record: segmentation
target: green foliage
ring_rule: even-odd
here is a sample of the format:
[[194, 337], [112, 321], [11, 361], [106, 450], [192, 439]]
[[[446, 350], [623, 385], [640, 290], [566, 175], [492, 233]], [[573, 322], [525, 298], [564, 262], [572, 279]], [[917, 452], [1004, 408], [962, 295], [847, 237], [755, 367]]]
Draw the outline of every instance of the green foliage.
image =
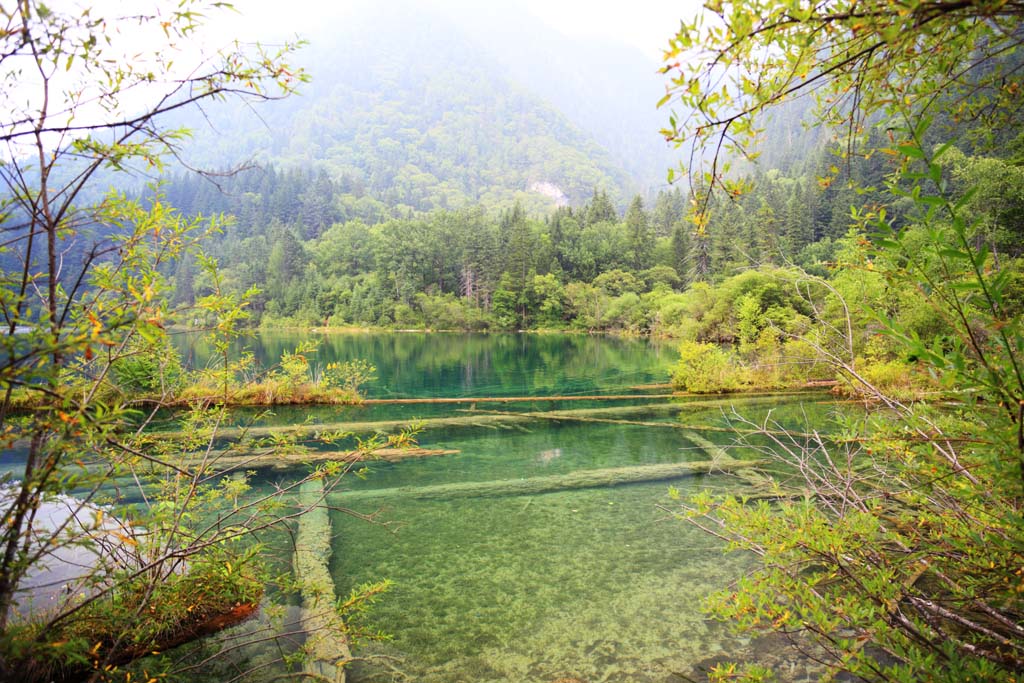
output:
[[658, 265], [640, 272], [638, 275], [644, 282], [647, 289], [654, 289], [661, 285], [674, 289], [680, 286], [682, 281], [677, 272], [673, 267], [665, 265]]
[[502, 278], [499, 288], [494, 292], [492, 300], [492, 309], [495, 322], [499, 329], [515, 330], [521, 321], [520, 315], [522, 298], [513, 289], [513, 284], [510, 276], [506, 273]]
[[152, 341], [141, 339], [133, 339], [126, 347], [124, 353], [111, 364], [111, 371], [116, 385], [127, 394], [173, 394], [182, 384], [185, 374], [177, 349], [164, 336]]
[[376, 379], [376, 367], [364, 359], [356, 359], [338, 363], [329, 363], [325, 368], [323, 381], [330, 387], [339, 387], [356, 396], [361, 386]]
[[[97, 192], [98, 171], [143, 167], [159, 173], [164, 157], [177, 153], [185, 132], [168, 127], [167, 114], [198, 102], [231, 96], [265, 100], [290, 94], [306, 76], [286, 61], [296, 46], [287, 42], [277, 51], [240, 47], [199, 57], [188, 44], [205, 14], [220, 9], [222, 3], [185, 0], [142, 8], [125, 16], [95, 8], [66, 8], [26, 0], [0, 10], [0, 49], [4, 87], [0, 135], [9, 152], [1, 166], [0, 222], [13, 249], [0, 249], [0, 308], [7, 333], [0, 339], [7, 361], [0, 370], [0, 448], [18, 455], [19, 478], [4, 480], [0, 499], [0, 679], [30, 682], [131, 679], [122, 666], [237, 623], [257, 611], [270, 576], [260, 552], [268, 531], [283, 526], [295, 513], [285, 500], [297, 483], [284, 483], [271, 495], [250, 498], [248, 473], [216, 467], [218, 459], [240, 446], [217, 439], [217, 427], [228, 419], [225, 410], [209, 404], [229, 399], [233, 382], [250, 368], [251, 355], [235, 360], [228, 354], [257, 290], [225, 279], [214, 256], [200, 252], [199, 243], [227, 223], [221, 216], [186, 218], [157, 189], [139, 198]], [[180, 426], [181, 439], [157, 437], [145, 430], [162, 406], [193, 388], [167, 338], [168, 321], [183, 316], [208, 328], [218, 361], [203, 373], [212, 382], [191, 410], [171, 416]], [[70, 572], [46, 600], [38, 596], [48, 563]], [[147, 663], [145, 679], [163, 677], [181, 663], [167, 657]], [[347, 468], [336, 464], [308, 475], [334, 487]], [[294, 380], [302, 370], [299, 354], [291, 354], [283, 372]], [[131, 35], [133, 57], [126, 59], [124, 37]], [[30, 413], [15, 410], [22, 398]]]
[[311, 380], [310, 370], [311, 366], [308, 355], [315, 352], [318, 346], [317, 341], [308, 341], [302, 343], [292, 351], [285, 351], [282, 355], [279, 365], [281, 374], [286, 382], [295, 386], [305, 384]]
[[[834, 163], [819, 175], [820, 197], [811, 196], [812, 224], [833, 240], [837, 263], [814, 307], [815, 327], [800, 335], [863, 395], [885, 407], [883, 418], [845, 425], [847, 437], [836, 442], [773, 433], [774, 424], [750, 425], [799, 479], [791, 494], [774, 505], [705, 497], [691, 501], [690, 513], [697, 524], [760, 558], [758, 569], [710, 602], [714, 613], [745, 630], [784, 631], [816, 651], [829, 679], [845, 671], [864, 681], [1016, 681], [1024, 663], [1019, 580], [1024, 474], [1022, 351], [1024, 343], [1016, 301], [1016, 256], [1021, 180], [1010, 162], [967, 157], [928, 139], [933, 113], [959, 132], [994, 141], [1016, 133], [1020, 89], [1021, 3], [839, 2], [818, 5], [769, 1], [709, 3], [712, 15], [683, 24], [666, 55], [670, 85], [662, 104], [675, 100], [688, 116], [671, 116], [665, 136], [700, 149], [719, 146], [750, 159], [768, 108], [814, 90], [818, 120], [844, 132], [843, 168]], [[736, 195], [741, 181], [717, 152], [708, 157], [697, 225], [714, 225], [712, 259], [727, 265], [743, 222], [740, 211], [708, 196], [710, 189]], [[893, 395], [912, 387], [918, 365], [961, 401], [959, 408], [934, 409]], [[785, 237], [806, 262], [823, 260], [826, 247], [806, 244], [802, 218]], [[755, 305], [742, 300], [740, 340], [749, 344], [757, 325]], [[758, 209], [765, 220], [781, 215], [770, 203]], [[874, 196], [857, 207], [856, 192]], [[794, 199], [786, 213], [800, 220]], [[871, 157], [893, 161], [872, 167]], [[860, 170], [870, 180], [858, 186]]]
[[[1018, 316], [1003, 305], [1014, 281], [984, 245], [978, 246], [962, 213], [972, 193], [957, 199], [950, 195], [940, 161], [947, 148], [932, 151], [921, 144], [927, 122], [905, 132], [899, 150], [906, 166], [888, 190], [912, 202], [910, 227], [895, 230], [884, 211], [858, 216], [876, 233], [867, 253], [882, 282], [896, 290], [914, 291], [946, 321], [942, 335], [930, 339], [917, 333], [912, 319], [881, 314], [875, 296], [864, 302], [886, 338], [875, 336], [863, 343], [864, 359], [843, 361], [837, 353], [831, 360], [865, 394], [888, 408], [882, 419], [844, 425], [848, 438], [830, 444], [817, 438], [775, 437], [765, 425], [751, 425], [771, 441], [779, 460], [800, 470], [799, 499], [752, 506], [737, 498], [693, 500], [689, 514], [716, 520], [710, 530], [760, 557], [759, 569], [708, 603], [711, 611], [742, 629], [796, 632], [822, 650], [830, 672], [846, 671], [864, 680], [1016, 680], [1024, 644], [1017, 617], [1023, 611], [1017, 569], [1024, 540], [1019, 501], [1024, 493], [1024, 443], [1019, 439], [1024, 385], [1017, 371], [1024, 339]], [[955, 411], [902, 402], [890, 389], [908, 381], [907, 358], [923, 365], [965, 401]], [[895, 351], [905, 359], [887, 359]]]
[[[757, 157], [752, 147], [762, 129], [765, 110], [795, 96], [818, 90], [819, 120], [853, 136], [864, 135], [867, 121], [877, 112], [920, 111], [937, 103], [949, 102], [952, 120], [986, 118], [989, 125], [1004, 123], [1018, 114], [1014, 102], [1022, 86], [1022, 76], [1013, 61], [999, 58], [1022, 44], [1018, 26], [1021, 3], [1012, 1], [995, 3], [892, 2], [849, 0], [820, 5], [768, 0], [713, 3], [706, 6], [709, 11], [683, 23], [665, 54], [664, 72], [669, 78], [667, 93], [658, 105], [677, 104], [681, 112], [697, 111], [699, 116], [673, 114], [663, 134], [680, 145], [694, 141], [697, 146], [714, 148], [718, 143], [738, 157]], [[729, 164], [716, 154], [703, 180], [707, 188], [718, 186], [730, 193], [741, 185], [729, 178]]]
[[714, 344], [701, 342], [684, 341], [679, 348], [680, 358], [672, 373], [672, 385], [679, 390], [697, 393], [709, 393], [733, 390], [739, 386], [737, 368], [732, 362], [729, 352]]
[[537, 303], [537, 321], [540, 326], [560, 327], [563, 322], [564, 300], [565, 294], [561, 284], [553, 273], [535, 276], [533, 283], [533, 295]]
[[[505, 70], [490, 61], [476, 45], [476, 36], [451, 35], [447, 21], [422, 8], [398, 17], [381, 7], [376, 26], [360, 13], [347, 19], [328, 43], [310, 46], [306, 66], [326, 75], [300, 99], [290, 100], [256, 117], [244, 107], [220, 107], [209, 113], [217, 133], [198, 131], [193, 157], [210, 165], [254, 157], [293, 169], [314, 165], [307, 182], [273, 200], [291, 214], [284, 222], [302, 221], [302, 238], [316, 238], [334, 223], [360, 219], [369, 224], [406, 216], [411, 211], [461, 210], [479, 205], [490, 211], [508, 210], [518, 201], [532, 214], [553, 209], [560, 193], [574, 203], [585, 201], [594, 186], [606, 188], [617, 199], [632, 182], [604, 149], [548, 102], [509, 80]], [[432, 32], [422, 32], [423, 23], [442, 22]]]
[[[218, 619], [231, 623], [251, 615], [261, 599], [268, 578], [253, 559], [253, 547], [242, 549], [237, 541], [197, 556], [188, 572], [172, 573], [154, 585], [149, 577], [117, 577], [122, 584], [117, 592], [85, 604], [73, 618], [54, 622], [44, 632], [38, 623], [19, 624], [7, 630], [0, 638], [0, 643], [8, 657], [12, 652], [17, 660], [34, 663], [33, 676], [41, 680], [64, 680], [89, 671], [104, 658], [112, 643], [119, 641], [117, 656], [108, 665], [107, 676], [118, 674], [120, 668], [134, 659], [188, 640], [193, 632], [203, 633], [211, 621]], [[140, 612], [139, 604], [147, 606]]]
[[642, 282], [634, 274], [618, 269], [614, 269], [602, 273], [593, 279], [593, 285], [600, 288], [606, 293], [612, 296], [618, 296], [627, 293], [637, 293], [644, 290]]

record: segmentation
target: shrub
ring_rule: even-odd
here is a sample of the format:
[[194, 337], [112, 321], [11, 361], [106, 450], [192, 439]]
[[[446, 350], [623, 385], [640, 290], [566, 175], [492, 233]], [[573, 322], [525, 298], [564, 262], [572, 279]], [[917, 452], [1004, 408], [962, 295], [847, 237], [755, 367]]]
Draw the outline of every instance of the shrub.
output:
[[184, 372], [178, 352], [166, 337], [157, 341], [135, 340], [129, 343], [126, 354], [112, 362], [111, 370], [114, 381], [119, 388], [129, 393], [145, 393], [176, 390], [182, 383]]
[[709, 393], [733, 390], [739, 387], [742, 372], [733, 361], [733, 355], [715, 344], [689, 341], [685, 341], [679, 346], [680, 359], [672, 372], [672, 383], [676, 389], [698, 393]]
[[341, 388], [354, 394], [358, 394], [359, 388], [364, 384], [376, 379], [376, 367], [368, 361], [361, 359], [349, 360], [351, 361], [329, 363], [326, 367], [324, 374], [324, 381], [328, 387], [336, 387]]

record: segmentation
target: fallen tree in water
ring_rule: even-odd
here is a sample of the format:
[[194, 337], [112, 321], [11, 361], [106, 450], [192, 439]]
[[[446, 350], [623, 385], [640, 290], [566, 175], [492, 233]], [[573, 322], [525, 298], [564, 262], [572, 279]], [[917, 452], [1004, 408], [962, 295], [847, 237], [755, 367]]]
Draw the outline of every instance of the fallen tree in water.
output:
[[374, 460], [396, 461], [413, 458], [457, 454], [459, 450], [449, 449], [431, 449], [411, 447], [392, 448], [386, 447], [369, 450], [345, 450], [335, 451], [319, 450], [296, 445], [286, 447], [258, 448], [250, 450], [213, 451], [203, 456], [191, 455], [184, 462], [184, 466], [191, 467], [201, 466], [210, 471], [219, 471], [250, 468], [286, 468], [308, 463], [325, 462], [337, 462], [350, 463]]
[[350, 491], [340, 495], [347, 504], [357, 500], [386, 498], [429, 499], [440, 499], [528, 495], [576, 489], [599, 488], [635, 483], [664, 481], [683, 477], [734, 471], [758, 466], [762, 461], [742, 461], [729, 458], [725, 461], [718, 460], [585, 470], [564, 474], [505, 480], [474, 482], [462, 482], [416, 487], [404, 487]]
[[[528, 422], [539, 417], [570, 419], [585, 417], [623, 417], [633, 415], [659, 414], [664, 415], [679, 412], [776, 402], [778, 394], [766, 396], [752, 396], [665, 402], [648, 404], [578, 409], [522, 412], [477, 410], [472, 404], [494, 402], [490, 399], [468, 399], [459, 403], [470, 403], [464, 415], [434, 418], [367, 421], [341, 421], [280, 425], [228, 426], [218, 427], [217, 438], [229, 439], [277, 436], [301, 438], [306, 437], [315, 438], [319, 435], [343, 433], [362, 434], [384, 432], [405, 427], [412, 423], [423, 429], [454, 427], [495, 426]], [[181, 437], [184, 432], [176, 430], [150, 432], [152, 438], [171, 439]], [[564, 399], [548, 397], [544, 401], [558, 401]]]
[[310, 679], [334, 683], [345, 683], [346, 677], [344, 666], [352, 657], [344, 621], [339, 612], [333, 579], [329, 571], [328, 562], [332, 552], [331, 545], [333, 537], [328, 509], [323, 505], [324, 489], [320, 480], [310, 480], [303, 483], [298, 494], [300, 505], [308, 511], [299, 518], [295, 540], [294, 571], [301, 593], [301, 626], [306, 635], [304, 672]]

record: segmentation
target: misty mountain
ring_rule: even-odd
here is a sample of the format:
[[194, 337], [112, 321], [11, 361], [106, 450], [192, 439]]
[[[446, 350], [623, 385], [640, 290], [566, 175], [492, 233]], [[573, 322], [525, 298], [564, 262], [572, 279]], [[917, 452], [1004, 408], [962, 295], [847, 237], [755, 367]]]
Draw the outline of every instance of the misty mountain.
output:
[[[658, 71], [660, 65], [636, 48], [604, 39], [567, 36], [526, 12], [510, 6], [497, 13], [486, 3], [451, 11], [449, 18], [476, 36], [487, 36], [481, 43], [488, 55], [505, 68], [514, 81], [545, 98], [604, 147], [649, 194], [666, 183], [666, 170], [678, 163], [680, 152], [672, 148], [658, 132], [668, 124], [669, 111], [655, 108], [663, 94], [666, 80]], [[666, 37], [674, 27], [666, 25]]]
[[530, 209], [547, 209], [559, 204], [584, 202], [597, 187], [607, 190], [620, 206], [641, 186], [593, 136], [521, 82], [484, 47], [480, 39], [441, 14], [415, 7], [382, 18], [380, 10], [367, 9], [330, 30], [330, 39], [315, 37], [299, 57], [312, 79], [299, 96], [255, 106], [226, 105], [204, 112], [208, 121], [182, 121], [197, 131], [186, 157], [195, 165], [221, 167], [249, 160], [285, 167], [320, 167], [352, 189], [391, 206], [423, 210], [469, 206], [504, 207], [521, 200]]

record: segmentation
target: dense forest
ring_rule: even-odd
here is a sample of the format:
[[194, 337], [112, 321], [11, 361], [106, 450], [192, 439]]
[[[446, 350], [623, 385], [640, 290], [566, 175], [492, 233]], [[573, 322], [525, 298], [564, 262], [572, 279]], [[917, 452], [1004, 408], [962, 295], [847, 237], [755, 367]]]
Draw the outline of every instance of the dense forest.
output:
[[[521, 38], [522, 15], [510, 14], [506, 26], [469, 8], [439, 12], [409, 3], [352, 15], [306, 52], [302, 40], [200, 50], [199, 26], [224, 3], [195, 0], [156, 4], [129, 16], [25, 0], [0, 10], [1, 140], [0, 346], [0, 680], [155, 680], [230, 667], [235, 681], [254, 673], [340, 681], [375, 657], [352, 656], [350, 643], [387, 640], [361, 620], [391, 583], [330, 574], [337, 516], [389, 525], [348, 505], [361, 500], [439, 499], [452, 516], [451, 499], [487, 498], [469, 521], [495, 516], [504, 543], [510, 511], [547, 543], [551, 518], [592, 538], [598, 516], [619, 530], [618, 484], [658, 485], [658, 515], [684, 521], [741, 556], [729, 585], [699, 586], [708, 615], [748, 634], [785, 636], [814, 675], [884, 682], [1019, 680], [1024, 663], [1024, 136], [1022, 125], [1024, 2], [713, 1], [674, 27], [658, 68], [634, 49], [595, 46], [545, 29]], [[401, 335], [393, 330], [610, 333], [472, 336], [428, 355], [454, 385], [405, 384], [436, 395], [365, 399], [378, 368], [339, 342], [321, 359], [321, 331], [365, 327], [415, 354], [456, 335]], [[665, 573], [616, 595], [608, 627], [583, 644], [570, 608], [568, 644], [605, 681], [634, 648], [613, 641], [624, 603], [663, 599]], [[574, 680], [542, 643], [531, 659], [512, 654], [505, 678], [475, 650], [466, 666], [495, 680]], [[720, 651], [703, 671], [714, 682], [775, 680], [762, 660], [731, 664]], [[255, 328], [301, 335], [259, 361], [244, 340]], [[599, 490], [585, 514], [573, 503], [496, 498], [562, 492]], [[409, 638], [431, 647], [444, 638], [420, 629], [440, 613], [434, 585]], [[786, 388], [768, 394], [753, 418], [721, 393]], [[499, 585], [529, 571], [501, 560], [475, 577]], [[435, 681], [467, 680], [443, 667], [464, 654], [443, 641]], [[636, 364], [607, 387], [586, 366]], [[670, 571], [691, 558], [671, 542], [642, 553], [676, 552]], [[665, 96], [638, 109], [656, 72]], [[198, 341], [204, 362], [185, 360], [180, 341]], [[676, 676], [675, 659], [659, 651], [660, 677]], [[278, 419], [251, 406], [297, 404]], [[356, 490], [381, 463], [382, 487]], [[503, 654], [516, 635], [488, 634]], [[534, 361], [528, 368], [524, 342], [540, 338]], [[214, 645], [203, 638], [246, 622]], [[388, 680], [412, 680], [401, 670], [383, 668]], [[679, 632], [656, 645], [679, 650]], [[715, 561], [683, 567], [700, 576]], [[646, 640], [645, 613], [631, 621]], [[777, 418], [783, 392], [796, 398]], [[445, 614], [461, 628], [476, 618]], [[594, 556], [564, 562], [588, 568]]]
[[[399, 13], [368, 7], [332, 31], [330, 38], [309, 46], [297, 58], [314, 80], [295, 97], [251, 107], [233, 102], [179, 115], [171, 121], [195, 132], [181, 153], [191, 167], [220, 170], [251, 164], [277, 167], [280, 172], [311, 171], [315, 177], [324, 173], [338, 185], [332, 191], [345, 197], [336, 207], [325, 196], [320, 199], [337, 212], [332, 219], [375, 221], [392, 213], [482, 207], [489, 209], [511, 208], [517, 201], [533, 214], [561, 204], [584, 202], [596, 185], [611, 193], [616, 202], [640, 184], [624, 170], [616, 155], [597, 142], [594, 134], [563, 113], [533, 88], [519, 82], [478, 37], [455, 25], [440, 12], [409, 4]], [[296, 188], [269, 178], [263, 191], [293, 193]], [[215, 203], [206, 202], [196, 208], [210, 210]], [[250, 182], [239, 189], [255, 191]], [[649, 137], [657, 139], [652, 125]]]
[[[213, 182], [198, 176], [176, 176], [158, 190], [185, 214], [223, 212], [235, 218], [223, 233], [203, 245], [208, 255], [217, 257], [229, 286], [239, 293], [255, 286], [261, 291], [252, 298], [252, 325], [303, 327], [371, 326], [463, 330], [568, 329], [692, 337], [705, 342], [730, 343], [739, 338], [741, 296], [753, 290], [762, 327], [773, 317], [767, 310], [782, 303], [789, 309], [779, 320], [801, 309], [795, 289], [777, 302], [757, 291], [774, 278], [785, 282], [789, 268], [827, 278], [842, 277], [864, 236], [850, 210], [885, 206], [896, 226], [902, 225], [910, 202], [884, 195], [881, 188], [896, 164], [885, 154], [843, 161], [826, 145], [788, 172], [759, 169], [742, 179], [748, 189], [738, 196], [713, 195], [706, 231], [694, 233], [691, 203], [681, 187], [660, 191], [651, 203], [636, 195], [621, 213], [608, 193], [598, 188], [587, 201], [532, 215], [519, 205], [499, 212], [481, 206], [424, 212], [386, 206], [363, 195], [345, 177], [334, 178], [325, 169], [256, 169]], [[1008, 260], [1020, 256], [1020, 238], [1012, 229], [1024, 215], [1024, 176], [1017, 161], [1019, 142], [1002, 147], [1003, 155], [950, 153], [953, 192], [982, 185], [965, 207], [978, 230], [974, 237]], [[185, 259], [174, 271], [175, 303], [189, 305], [210, 291], [193, 259]], [[919, 315], [904, 311], [894, 302], [891, 315]], [[748, 273], [752, 269], [765, 275], [759, 280]]]

